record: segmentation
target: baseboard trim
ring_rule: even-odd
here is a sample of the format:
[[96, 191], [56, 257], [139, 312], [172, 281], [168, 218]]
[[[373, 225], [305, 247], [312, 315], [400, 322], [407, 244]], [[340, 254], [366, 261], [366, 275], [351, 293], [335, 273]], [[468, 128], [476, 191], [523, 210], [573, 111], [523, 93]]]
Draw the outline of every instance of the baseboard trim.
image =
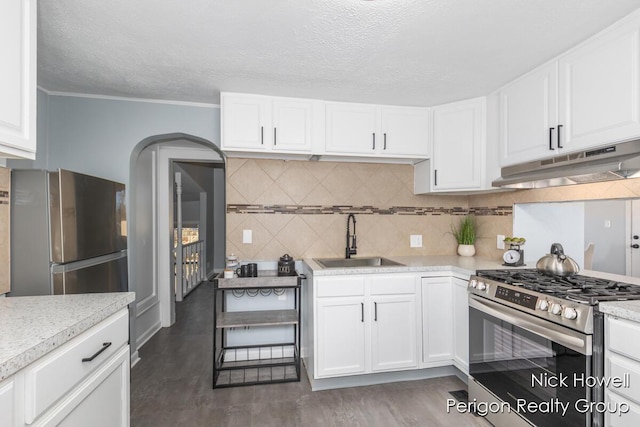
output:
[[136, 341], [137, 346], [136, 351], [136, 353], [142, 348], [144, 344], [150, 340], [162, 327], [161, 322], [157, 322], [150, 328], [138, 337]]
[[306, 368], [306, 360], [303, 360], [312, 391], [318, 391], [332, 389], [364, 386], [403, 381], [410, 381], [450, 376], [454, 375], [461, 379], [463, 382], [467, 383], [466, 375], [453, 365], [431, 368], [389, 372], [371, 374], [359, 375], [321, 379], [315, 379], [310, 374]]
[[130, 367], [133, 368], [141, 359], [137, 350], [131, 354], [130, 359]]

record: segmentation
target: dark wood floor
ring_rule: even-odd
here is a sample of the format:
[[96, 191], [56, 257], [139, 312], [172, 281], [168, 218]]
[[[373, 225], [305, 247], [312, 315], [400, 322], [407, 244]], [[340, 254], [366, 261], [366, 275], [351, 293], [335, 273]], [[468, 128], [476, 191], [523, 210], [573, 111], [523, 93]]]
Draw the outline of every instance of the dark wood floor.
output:
[[465, 384], [455, 377], [394, 383], [381, 385], [312, 392], [305, 374], [301, 382], [212, 390], [212, 288], [210, 283], [204, 283], [182, 302], [176, 305], [176, 324], [170, 328], [164, 328], [140, 349], [141, 361], [131, 370], [131, 427], [188, 426], [323, 426], [488, 426], [485, 420], [469, 414], [446, 413], [446, 400], [451, 397], [448, 392], [465, 388]]

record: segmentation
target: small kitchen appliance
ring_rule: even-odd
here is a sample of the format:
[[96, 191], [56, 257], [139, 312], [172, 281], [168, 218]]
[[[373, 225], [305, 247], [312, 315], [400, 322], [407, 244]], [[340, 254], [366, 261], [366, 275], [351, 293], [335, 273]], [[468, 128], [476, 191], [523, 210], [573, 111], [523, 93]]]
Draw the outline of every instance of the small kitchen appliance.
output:
[[295, 262], [293, 258], [288, 254], [284, 254], [283, 256], [279, 258], [278, 265], [278, 276], [293, 276], [297, 275], [295, 268]]
[[562, 245], [558, 243], [553, 243], [550, 249], [550, 253], [544, 256], [537, 261], [536, 268], [541, 273], [553, 276], [558, 276], [565, 277], [574, 275], [579, 272], [579, 266], [573, 259], [565, 255]]
[[[502, 402], [508, 404], [513, 411], [487, 414], [487, 419], [495, 425], [524, 426], [538, 425], [551, 426], [589, 426], [598, 427], [603, 425], [602, 412], [578, 412], [575, 403], [581, 399], [588, 403], [604, 402], [604, 390], [600, 387], [591, 388], [583, 386], [555, 387], [548, 385], [532, 384], [532, 378], [554, 378], [582, 376], [603, 377], [604, 316], [596, 309], [600, 301], [640, 299], [640, 286], [600, 278], [579, 275], [555, 276], [532, 269], [505, 269], [501, 270], [479, 270], [469, 280], [469, 400], [481, 402]], [[569, 404], [567, 413], [517, 412], [518, 399], [537, 404], [555, 399]]]

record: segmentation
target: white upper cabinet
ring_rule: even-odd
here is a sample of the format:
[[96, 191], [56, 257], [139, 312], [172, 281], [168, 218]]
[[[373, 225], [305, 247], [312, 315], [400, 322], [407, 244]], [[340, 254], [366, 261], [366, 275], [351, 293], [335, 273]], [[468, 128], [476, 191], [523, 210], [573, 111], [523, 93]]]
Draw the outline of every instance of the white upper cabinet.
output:
[[402, 107], [384, 106], [380, 108], [381, 114], [381, 125], [382, 139], [381, 154], [385, 155], [412, 156], [416, 156], [425, 158], [430, 155], [430, 109], [426, 108], [410, 107]]
[[558, 147], [573, 151], [626, 140], [640, 135], [640, 15], [632, 20], [608, 30], [559, 58], [559, 78]]
[[314, 101], [313, 100], [230, 93], [221, 93], [221, 148], [226, 151], [261, 152], [310, 153], [312, 149]]
[[267, 97], [238, 94], [231, 94], [223, 93], [221, 96], [221, 117], [222, 149], [239, 149], [266, 150], [272, 141], [268, 140], [265, 145], [265, 126], [267, 133], [266, 137], [269, 138], [270, 132], [270, 121], [266, 120], [269, 112], [269, 103]]
[[485, 168], [484, 158], [486, 145], [486, 99], [482, 97], [440, 106], [433, 108], [433, 154], [431, 164], [431, 191], [476, 190], [482, 187]]
[[312, 120], [313, 106], [312, 101], [286, 98], [273, 98], [272, 107], [272, 121], [273, 133], [272, 146], [274, 150], [281, 150], [306, 152], [311, 151], [312, 145]]
[[518, 163], [541, 157], [550, 156], [557, 152], [556, 148], [557, 86], [557, 61], [539, 68], [510, 84], [500, 91], [500, 136], [501, 142], [500, 161], [502, 165]]
[[0, 57], [2, 61], [0, 68], [0, 157], [17, 157], [34, 159], [36, 150], [36, 0], [13, 0], [0, 3]]
[[381, 145], [380, 134], [376, 142], [376, 135], [379, 131], [378, 112], [375, 105], [326, 102], [326, 152], [346, 155], [353, 154], [366, 154], [373, 155]]
[[221, 96], [221, 148], [228, 153], [252, 154], [265, 157], [276, 157], [286, 154], [297, 156], [325, 155], [356, 160], [362, 157], [401, 159], [426, 159], [430, 156], [431, 119], [430, 108], [385, 106], [366, 104], [342, 103], [307, 99], [287, 98], [223, 92]]
[[430, 112], [429, 108], [411, 107], [377, 106], [378, 105], [326, 102], [326, 154], [349, 155], [360, 155], [380, 157], [409, 158], [428, 158], [430, 150]]
[[538, 68], [506, 86], [500, 90], [501, 117], [500, 128], [501, 153], [499, 162], [503, 166], [552, 157], [558, 155], [612, 144], [640, 136], [640, 13], [635, 13], [562, 55], [555, 60]]

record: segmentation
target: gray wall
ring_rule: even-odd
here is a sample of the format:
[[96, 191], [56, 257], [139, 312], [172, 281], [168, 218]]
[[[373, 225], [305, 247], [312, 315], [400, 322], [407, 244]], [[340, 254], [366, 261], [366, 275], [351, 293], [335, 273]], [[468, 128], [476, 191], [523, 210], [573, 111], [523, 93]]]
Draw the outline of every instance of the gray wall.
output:
[[[49, 169], [63, 168], [111, 179], [129, 184], [129, 162], [132, 150], [141, 140], [154, 135], [179, 132], [204, 138], [219, 146], [220, 136], [220, 111], [218, 107], [169, 104], [139, 101], [48, 95], [47, 134], [48, 160], [47, 165]], [[40, 147], [38, 147], [37, 161], [40, 162]]]
[[[626, 200], [621, 200], [585, 201], [585, 245], [592, 241], [595, 245], [593, 264], [593, 270], [610, 272], [625, 275], [626, 271]], [[605, 221], [610, 221], [610, 228], [605, 227]]]

